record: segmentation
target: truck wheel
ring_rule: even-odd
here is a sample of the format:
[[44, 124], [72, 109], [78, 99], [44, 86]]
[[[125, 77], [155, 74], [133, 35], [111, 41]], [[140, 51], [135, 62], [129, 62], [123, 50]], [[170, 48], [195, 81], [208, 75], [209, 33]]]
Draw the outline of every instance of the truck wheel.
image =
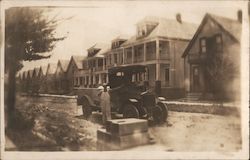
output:
[[91, 116], [92, 112], [91, 107], [90, 108], [89, 104], [85, 104], [87, 105], [82, 105], [83, 116], [87, 119]]
[[163, 122], [163, 112], [160, 106], [156, 105], [153, 109], [153, 112], [152, 113], [154, 121], [158, 124], [162, 122]]
[[166, 121], [168, 116], [168, 108], [166, 104], [159, 102], [161, 103], [156, 104], [161, 107], [163, 114], [163, 121]]
[[137, 109], [134, 105], [130, 104], [126, 105], [123, 111], [123, 117], [126, 118], [139, 118], [139, 113]]

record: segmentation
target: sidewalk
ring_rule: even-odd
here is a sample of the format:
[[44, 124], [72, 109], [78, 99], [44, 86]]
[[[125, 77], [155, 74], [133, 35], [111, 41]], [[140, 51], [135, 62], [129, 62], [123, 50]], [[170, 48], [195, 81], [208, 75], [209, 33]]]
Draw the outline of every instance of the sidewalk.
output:
[[240, 113], [240, 103], [229, 103], [203, 102], [189, 102], [171, 101], [163, 101], [163, 103], [167, 105], [169, 110], [172, 111], [184, 112], [201, 113], [213, 114], [224, 115], [234, 115], [238, 116]]

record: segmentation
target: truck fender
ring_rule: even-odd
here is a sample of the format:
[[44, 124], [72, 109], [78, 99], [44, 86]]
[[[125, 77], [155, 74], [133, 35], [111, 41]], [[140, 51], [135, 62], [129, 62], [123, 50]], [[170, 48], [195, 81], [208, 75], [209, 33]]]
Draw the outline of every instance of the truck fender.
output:
[[163, 118], [165, 121], [168, 117], [168, 108], [166, 104], [160, 101], [156, 104], [162, 109], [163, 114]]
[[77, 105], [81, 105], [88, 104], [90, 106], [95, 106], [95, 105], [92, 99], [87, 95], [83, 95], [77, 98]]

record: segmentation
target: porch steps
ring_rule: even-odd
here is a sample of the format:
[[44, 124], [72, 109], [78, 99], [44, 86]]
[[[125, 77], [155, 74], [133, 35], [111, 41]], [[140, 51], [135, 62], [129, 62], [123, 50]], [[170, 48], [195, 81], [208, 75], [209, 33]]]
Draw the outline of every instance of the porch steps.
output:
[[188, 93], [186, 97], [181, 99], [181, 101], [199, 101], [202, 95], [202, 93]]

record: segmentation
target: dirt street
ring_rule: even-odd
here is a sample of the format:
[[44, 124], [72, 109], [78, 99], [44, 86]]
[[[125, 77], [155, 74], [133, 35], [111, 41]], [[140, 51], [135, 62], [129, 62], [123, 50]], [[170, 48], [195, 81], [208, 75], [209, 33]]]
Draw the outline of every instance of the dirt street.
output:
[[160, 149], [167, 151], [236, 151], [240, 149], [241, 145], [240, 119], [239, 117], [229, 116], [224, 116], [205, 114], [194, 113], [176, 112], [169, 112], [169, 118], [167, 123], [163, 125], [150, 128], [150, 132], [155, 138], [156, 142], [156, 146], [165, 146]]
[[[45, 98], [46, 97], [40, 98], [22, 97], [18, 96], [17, 107], [28, 115], [32, 114], [35, 115], [35, 124], [30, 134], [19, 132], [7, 132], [8, 137], [6, 140], [6, 147], [8, 150], [9, 139], [17, 146], [16, 150], [86, 150], [96, 150], [96, 130], [101, 127], [101, 125], [84, 120], [81, 116], [76, 116], [77, 112], [75, 100], [69, 99], [62, 101], [57, 99]], [[164, 124], [150, 127], [149, 131], [151, 136], [155, 138], [155, 144], [137, 147], [127, 150], [149, 150], [178, 151], [236, 151], [241, 148], [240, 118], [233, 116], [224, 116], [205, 114], [178, 112], [169, 112], [169, 116], [168, 121]]]

